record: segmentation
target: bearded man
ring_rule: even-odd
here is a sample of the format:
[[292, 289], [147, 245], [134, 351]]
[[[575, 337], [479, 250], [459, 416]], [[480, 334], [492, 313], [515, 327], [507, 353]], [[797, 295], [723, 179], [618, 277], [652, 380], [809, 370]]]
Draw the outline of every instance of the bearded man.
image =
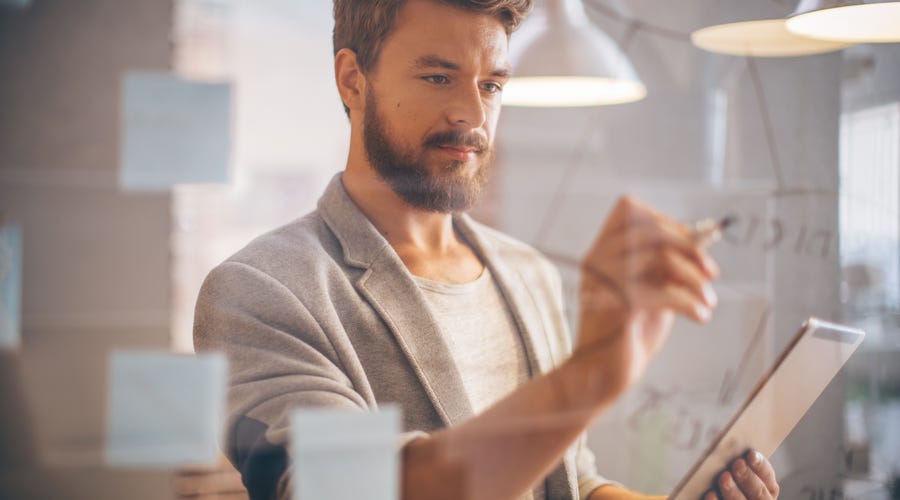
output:
[[[563, 313], [560, 280], [553, 266], [534, 249], [473, 221], [463, 213], [478, 200], [488, 175], [503, 88], [509, 77], [508, 38], [532, 8], [531, 0], [335, 0], [335, 80], [352, 128], [346, 169], [331, 181], [314, 212], [255, 240], [210, 273], [200, 294], [195, 317], [196, 349], [225, 351], [230, 359], [229, 417], [227, 424], [227, 451], [253, 498], [289, 498], [291, 463], [286, 448], [290, 410], [301, 407], [324, 407], [371, 413], [386, 404], [398, 405], [403, 411], [402, 490], [403, 499], [603, 499], [646, 498], [599, 477], [583, 431], [641, 375], [667, 336], [676, 313], [705, 323], [717, 303], [709, 282], [718, 274], [716, 264], [687, 227], [626, 196], [617, 203], [583, 261], [580, 314], [576, 346], [572, 350]], [[769, 462], [752, 452], [722, 474], [710, 498], [769, 499], [777, 496], [778, 486]]]

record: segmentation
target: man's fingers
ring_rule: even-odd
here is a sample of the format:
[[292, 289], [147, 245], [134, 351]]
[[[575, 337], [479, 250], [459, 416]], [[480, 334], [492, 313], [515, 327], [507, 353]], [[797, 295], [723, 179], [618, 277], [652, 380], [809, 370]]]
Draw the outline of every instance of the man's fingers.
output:
[[703, 497], [702, 500], [719, 500], [719, 496], [713, 490], [709, 490]]
[[717, 477], [716, 486], [718, 491], [712, 490], [703, 495], [703, 500], [772, 500], [778, 497], [779, 488], [775, 476], [774, 470], [769, 462], [758, 452], [752, 450], [733, 462], [728, 470], [724, 471]]
[[647, 250], [628, 258], [626, 262], [616, 269], [617, 275], [613, 279], [617, 282], [630, 303], [649, 309], [671, 308], [698, 321], [707, 321], [718, 300], [715, 293], [706, 277], [694, 263], [675, 250]]
[[717, 277], [719, 273], [718, 266], [709, 254], [708, 250], [694, 239], [693, 232], [685, 225], [669, 220], [667, 221], [650, 221], [625, 228], [617, 234], [604, 234], [604, 243], [601, 250], [598, 245], [598, 250], [604, 258], [621, 259], [649, 249], [672, 249], [680, 252], [698, 265], [709, 280]]
[[[711, 311], [704, 306], [698, 304], [697, 299], [687, 290], [677, 285], [670, 285], [665, 287], [645, 287], [639, 291], [633, 287], [626, 300], [630, 303], [634, 302], [640, 304], [640, 308], [645, 310], [656, 311], [670, 310], [676, 313], [689, 317], [698, 322], [707, 322], [711, 316]], [[620, 305], [619, 301], [611, 302], [609, 297], [613, 294], [595, 293], [582, 294], [581, 311], [600, 313], [611, 310], [611, 303]]]
[[743, 493], [730, 472], [726, 471], [719, 476], [718, 484], [722, 500], [748, 500], [746, 496]]
[[629, 206], [628, 216], [614, 213], [610, 218], [610, 225], [603, 230], [592, 247], [590, 254], [597, 254], [597, 259], [620, 259], [649, 248], [672, 248], [681, 252], [687, 257], [697, 263], [710, 280], [716, 278], [719, 273], [719, 268], [704, 246], [697, 241], [693, 231], [689, 226], [654, 211], [634, 200], [628, 202]]
[[[610, 303], [627, 306], [634, 305], [640, 309], [651, 310], [669, 309], [702, 323], [709, 320], [717, 299], [709, 284], [688, 271], [675, 269], [657, 269], [664, 264], [658, 263], [659, 257], [643, 256], [644, 261], [633, 271], [620, 268], [616, 276], [609, 277], [593, 272], [590, 267], [585, 270], [598, 284], [590, 293], [588, 288], [582, 288], [582, 308], [586, 310], [593, 309], [599, 311], [610, 308]], [[705, 293], [710, 298], [703, 298]], [[669, 277], [659, 276], [663, 274]]]
[[777, 498], [780, 490], [774, 469], [769, 461], [759, 452], [754, 450], [749, 450], [745, 456], [746, 460], [750, 467], [755, 473], [765, 486], [767, 490], [773, 498]]
[[668, 251], [662, 250], [649, 257], [653, 260], [644, 264], [646, 270], [639, 278], [639, 280], [650, 285], [659, 284], [657, 285], [677, 284], [688, 290], [707, 308], [711, 309], [716, 305], [718, 300], [715, 293], [709, 283], [708, 279], [696, 265], [677, 251]]
[[747, 463], [743, 458], [736, 459], [731, 467], [731, 471], [734, 478], [740, 489], [746, 498], [753, 500], [771, 500], [772, 496], [766, 485], [757, 474]]
[[630, 196], [623, 196], [618, 199], [611, 210], [603, 229], [602, 232], [607, 233], [614, 233], [619, 231], [626, 227], [645, 222], [657, 220], [665, 216], [648, 205]]
[[662, 287], [639, 287], [632, 291], [633, 300], [644, 308], [652, 310], [670, 309], [703, 324], [711, 319], [712, 311], [697, 299], [694, 294], [679, 284], [670, 284]]

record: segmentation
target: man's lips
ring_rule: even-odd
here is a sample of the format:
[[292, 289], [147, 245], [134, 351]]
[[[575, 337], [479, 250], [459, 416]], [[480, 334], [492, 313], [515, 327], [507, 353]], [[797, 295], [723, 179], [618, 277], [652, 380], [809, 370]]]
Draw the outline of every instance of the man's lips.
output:
[[439, 149], [449, 156], [457, 160], [461, 160], [461, 161], [473, 159], [482, 152], [475, 148], [467, 146], [440, 146]]

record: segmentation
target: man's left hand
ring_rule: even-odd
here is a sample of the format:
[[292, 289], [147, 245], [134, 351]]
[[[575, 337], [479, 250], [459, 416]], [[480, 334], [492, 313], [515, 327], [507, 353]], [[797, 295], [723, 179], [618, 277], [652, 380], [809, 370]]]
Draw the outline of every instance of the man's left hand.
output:
[[777, 498], [780, 490], [773, 467], [769, 461], [760, 453], [755, 450], [751, 450], [734, 461], [728, 469], [720, 474], [717, 479], [717, 488], [709, 491], [703, 496], [703, 500], [768, 500]]

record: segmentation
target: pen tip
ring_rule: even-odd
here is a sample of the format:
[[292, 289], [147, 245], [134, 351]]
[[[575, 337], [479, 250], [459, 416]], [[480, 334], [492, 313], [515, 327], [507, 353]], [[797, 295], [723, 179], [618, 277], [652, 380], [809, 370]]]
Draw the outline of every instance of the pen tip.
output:
[[719, 226], [720, 230], [724, 230], [725, 229], [736, 222], [737, 221], [737, 217], [732, 215], [730, 215], [721, 219]]

